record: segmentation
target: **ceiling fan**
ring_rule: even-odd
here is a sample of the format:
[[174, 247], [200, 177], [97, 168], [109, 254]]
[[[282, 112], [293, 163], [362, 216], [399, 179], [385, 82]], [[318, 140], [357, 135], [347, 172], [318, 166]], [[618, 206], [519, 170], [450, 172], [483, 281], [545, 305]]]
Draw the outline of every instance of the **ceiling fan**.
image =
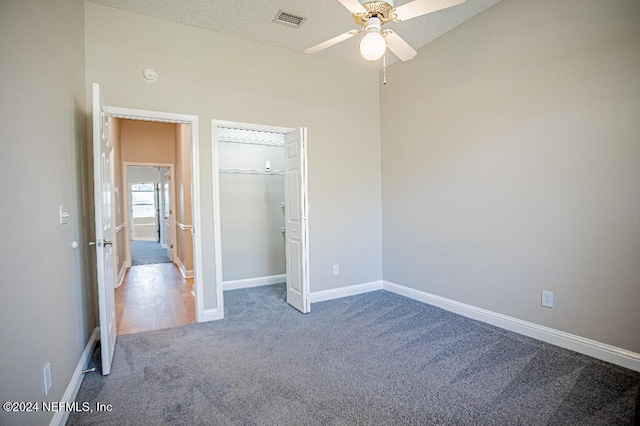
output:
[[403, 61], [407, 61], [415, 57], [418, 52], [392, 30], [388, 29], [382, 31], [382, 26], [389, 22], [400, 22], [463, 3], [466, 0], [415, 0], [395, 8], [393, 0], [379, 1], [339, 0], [338, 1], [353, 14], [353, 19], [361, 28], [347, 32], [305, 50], [306, 54], [313, 54], [346, 40], [364, 31], [365, 33], [360, 43], [360, 53], [367, 61], [376, 61], [383, 56], [387, 48]]

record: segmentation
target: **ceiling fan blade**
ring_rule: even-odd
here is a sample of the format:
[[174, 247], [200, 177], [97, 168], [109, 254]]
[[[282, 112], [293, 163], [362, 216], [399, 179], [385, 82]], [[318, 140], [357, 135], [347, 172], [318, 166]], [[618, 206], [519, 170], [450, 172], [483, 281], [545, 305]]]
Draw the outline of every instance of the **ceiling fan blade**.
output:
[[398, 21], [403, 21], [450, 7], [463, 3], [466, 0], [415, 0], [413, 1], [402, 5], [395, 9], [396, 16]]
[[358, 0], [338, 0], [343, 6], [349, 10], [352, 14], [367, 13], [367, 11]]
[[384, 33], [388, 49], [392, 51], [401, 61], [407, 61], [413, 59], [417, 55], [417, 51], [414, 49], [404, 40], [394, 32], [391, 30], [385, 30]]
[[323, 42], [316, 45], [305, 50], [304, 53], [309, 54], [314, 54], [318, 52], [348, 39], [358, 34], [360, 32], [357, 30], [353, 30], [346, 33], [342, 34]]

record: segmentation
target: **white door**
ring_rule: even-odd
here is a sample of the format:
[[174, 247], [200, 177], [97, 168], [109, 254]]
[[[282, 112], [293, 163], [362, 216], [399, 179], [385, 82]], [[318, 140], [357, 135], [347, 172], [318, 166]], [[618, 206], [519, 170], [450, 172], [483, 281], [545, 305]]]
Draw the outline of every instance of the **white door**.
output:
[[306, 128], [301, 128], [290, 133], [286, 134], [284, 139], [286, 162], [285, 185], [286, 260], [287, 302], [301, 312], [306, 313], [310, 311], [309, 288], [308, 214], [307, 185]]
[[99, 84], [93, 83], [93, 136], [95, 219], [97, 270], [100, 332], [102, 365], [102, 375], [109, 375], [116, 341], [116, 322], [114, 292], [116, 278], [113, 254], [113, 243], [114, 232], [112, 208], [112, 148], [109, 143], [108, 136], [108, 118], [104, 110], [105, 106], [100, 90]]

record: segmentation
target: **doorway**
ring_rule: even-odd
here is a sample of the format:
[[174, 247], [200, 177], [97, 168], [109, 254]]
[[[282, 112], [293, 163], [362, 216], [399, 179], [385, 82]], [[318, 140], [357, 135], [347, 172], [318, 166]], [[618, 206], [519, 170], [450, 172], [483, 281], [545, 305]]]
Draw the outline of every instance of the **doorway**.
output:
[[304, 314], [310, 311], [309, 288], [308, 215], [306, 140], [306, 128], [287, 128], [216, 120], [212, 120], [212, 155], [214, 199], [214, 235], [216, 270], [216, 284], [218, 299], [224, 303], [223, 289], [233, 289], [286, 282], [286, 302]]
[[[112, 144], [116, 153], [114, 164], [116, 170], [115, 187], [120, 189], [120, 196], [116, 198], [116, 220], [123, 220], [122, 248], [115, 251], [124, 257], [125, 272], [119, 286], [115, 289], [117, 334], [121, 335], [183, 325], [195, 322], [195, 301], [193, 292], [193, 261], [192, 234], [184, 231], [185, 226], [192, 227], [191, 204], [191, 156], [181, 154], [189, 150], [190, 128], [184, 124], [120, 118], [111, 118], [116, 134], [112, 135]], [[180, 199], [176, 200], [176, 192], [180, 193]]]
[[[163, 123], [181, 123], [183, 129], [189, 129], [189, 150], [181, 150], [183, 158], [190, 159], [191, 169], [191, 181], [189, 186], [192, 190], [191, 207], [193, 225], [185, 228], [192, 237], [194, 283], [192, 292], [195, 300], [195, 318], [199, 322], [215, 319], [220, 315], [217, 308], [205, 310], [204, 305], [203, 283], [204, 279], [202, 261], [203, 241], [201, 229], [200, 182], [199, 172], [200, 164], [198, 136], [199, 135], [198, 116], [107, 106], [99, 83], [92, 83], [92, 124], [94, 211], [95, 215], [95, 241], [88, 243], [96, 248], [96, 270], [102, 370], [103, 375], [109, 375], [117, 338], [116, 329], [115, 289], [120, 279], [117, 271], [127, 269], [119, 267], [123, 262], [122, 248], [127, 234], [122, 218], [127, 216], [114, 200], [121, 200], [126, 191], [122, 191], [122, 182], [117, 183], [115, 178], [122, 175], [121, 165], [122, 161], [121, 152], [115, 148], [115, 138], [119, 133], [116, 119], [123, 119], [153, 121]], [[186, 207], [190, 203], [183, 203]]]
[[[174, 263], [174, 252], [173, 248], [176, 243], [176, 234], [173, 211], [176, 211], [173, 182], [174, 164], [145, 164], [125, 162], [123, 166], [124, 177], [122, 183], [126, 183], [127, 193], [125, 209], [128, 213], [129, 234], [128, 238], [130, 259], [130, 266], [161, 263]], [[184, 211], [183, 206], [178, 206], [180, 211]]]

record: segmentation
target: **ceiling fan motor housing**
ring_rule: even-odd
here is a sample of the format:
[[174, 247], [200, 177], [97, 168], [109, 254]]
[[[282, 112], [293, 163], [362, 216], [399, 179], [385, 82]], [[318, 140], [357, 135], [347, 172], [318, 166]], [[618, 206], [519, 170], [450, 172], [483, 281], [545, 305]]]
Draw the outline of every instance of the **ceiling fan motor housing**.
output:
[[372, 17], [376, 17], [380, 20], [381, 26], [394, 19], [392, 11], [394, 10], [393, 0], [387, 1], [371, 1], [363, 2], [362, 5], [368, 11], [365, 13], [361, 13], [353, 14], [354, 21], [361, 27], [365, 28], [367, 25], [367, 21]]

